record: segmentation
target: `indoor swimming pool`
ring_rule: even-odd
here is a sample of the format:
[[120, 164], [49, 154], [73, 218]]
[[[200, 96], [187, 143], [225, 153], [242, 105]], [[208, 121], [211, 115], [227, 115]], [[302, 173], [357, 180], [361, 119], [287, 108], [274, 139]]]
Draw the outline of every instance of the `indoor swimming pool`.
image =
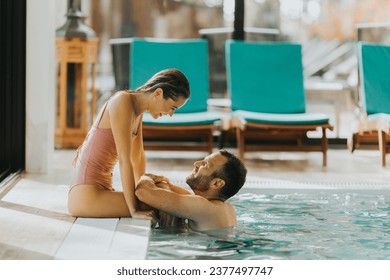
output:
[[151, 234], [147, 259], [225, 259], [229, 260], [246, 259], [259, 259], [282, 260], [288, 259], [305, 260], [390, 260], [390, 194], [388, 190], [329, 190], [253, 189], [246, 189], [244, 193], [240, 193], [230, 200], [235, 207], [237, 216], [238, 224], [230, 233], [225, 230], [209, 233], [185, 232], [176, 230], [154, 229]]

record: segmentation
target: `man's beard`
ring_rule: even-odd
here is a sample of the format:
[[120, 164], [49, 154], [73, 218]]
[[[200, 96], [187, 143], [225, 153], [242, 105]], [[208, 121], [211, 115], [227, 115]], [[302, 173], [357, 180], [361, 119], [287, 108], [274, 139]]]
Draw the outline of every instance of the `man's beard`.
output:
[[208, 184], [211, 180], [210, 176], [200, 175], [202, 176], [195, 177], [191, 175], [186, 178], [186, 182], [190, 187], [192, 190], [205, 191], [208, 189]]

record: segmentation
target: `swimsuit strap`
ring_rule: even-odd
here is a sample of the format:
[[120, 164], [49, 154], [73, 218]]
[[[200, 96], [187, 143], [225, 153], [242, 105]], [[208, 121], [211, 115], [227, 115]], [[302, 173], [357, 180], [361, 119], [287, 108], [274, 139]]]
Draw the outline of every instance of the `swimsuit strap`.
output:
[[111, 98], [112, 97], [110, 97], [105, 104], [103, 109], [101, 113], [98, 121], [96, 127], [98, 127], [103, 116], [106, 109], [107, 105]]
[[96, 129], [100, 123], [101, 120], [103, 116], [106, 109], [108, 103], [111, 99], [112, 98], [117, 94], [117, 92], [113, 94], [109, 97], [109, 98], [105, 104], [100, 116], [96, 126]]

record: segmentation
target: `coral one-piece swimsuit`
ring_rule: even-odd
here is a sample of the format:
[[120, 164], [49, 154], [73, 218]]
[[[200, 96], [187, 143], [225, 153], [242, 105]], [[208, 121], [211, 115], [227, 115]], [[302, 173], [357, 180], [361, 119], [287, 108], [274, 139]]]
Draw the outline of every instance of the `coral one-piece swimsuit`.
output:
[[83, 143], [78, 149], [73, 162], [74, 168], [73, 177], [70, 185], [70, 189], [78, 185], [97, 185], [102, 187], [107, 190], [112, 191], [114, 190], [112, 185], [113, 177], [113, 170], [118, 159], [115, 142], [111, 128], [100, 128], [98, 127], [107, 105], [107, 102], [96, 125], [92, 126]]

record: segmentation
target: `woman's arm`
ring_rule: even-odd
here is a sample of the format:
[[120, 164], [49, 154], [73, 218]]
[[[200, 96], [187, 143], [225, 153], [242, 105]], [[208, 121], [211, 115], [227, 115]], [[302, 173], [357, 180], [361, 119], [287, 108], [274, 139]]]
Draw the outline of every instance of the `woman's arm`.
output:
[[110, 122], [116, 146], [118, 156], [120, 175], [123, 191], [127, 205], [128, 205], [131, 216], [141, 218], [149, 218], [153, 215], [151, 211], [145, 212], [137, 211], [138, 209], [135, 193], [135, 179], [134, 168], [132, 160], [133, 149], [131, 136], [133, 131], [135, 118], [134, 111], [131, 106], [130, 96], [125, 93], [120, 93], [108, 103]]
[[138, 132], [137, 136], [134, 137], [133, 146], [133, 150], [131, 158], [132, 158], [133, 165], [135, 178], [135, 182], [137, 182], [144, 173], [145, 175], [146, 165], [146, 161], [143, 143], [142, 124], [142, 115], [139, 121]]

